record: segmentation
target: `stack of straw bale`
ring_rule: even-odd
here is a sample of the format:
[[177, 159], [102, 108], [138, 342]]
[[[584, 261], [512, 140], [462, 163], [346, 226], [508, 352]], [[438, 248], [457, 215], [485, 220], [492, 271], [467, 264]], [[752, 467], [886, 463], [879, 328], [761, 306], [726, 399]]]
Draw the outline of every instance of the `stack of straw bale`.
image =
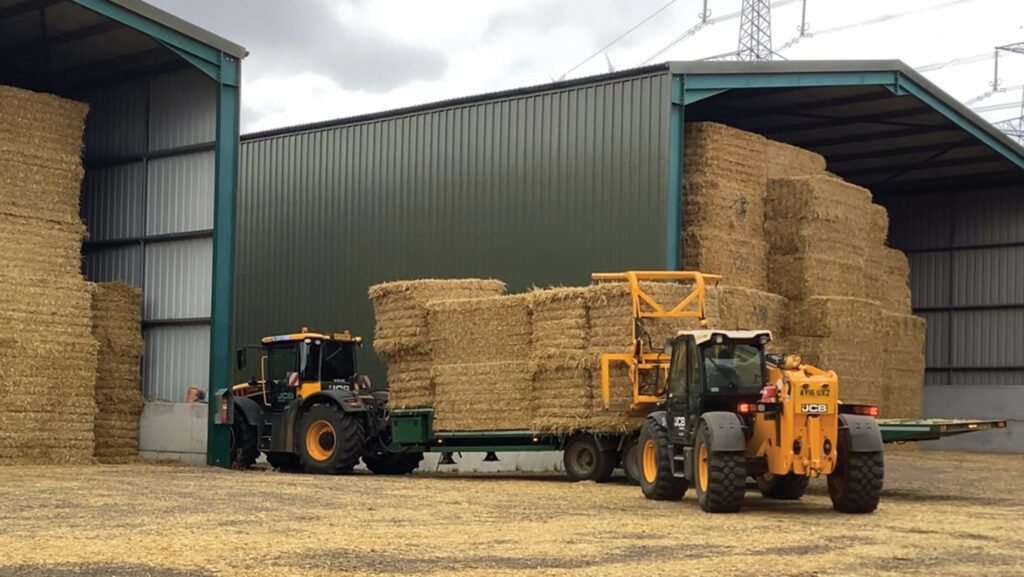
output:
[[95, 395], [97, 411], [94, 423], [95, 456], [100, 463], [127, 463], [137, 460], [139, 447], [139, 422], [144, 403], [140, 390], [140, 360], [143, 353], [143, 342], [141, 332], [141, 315], [142, 291], [123, 283], [100, 283], [93, 286], [92, 301], [92, 329], [99, 346]]
[[80, 273], [80, 248], [85, 229], [79, 217], [79, 198], [83, 167], [81, 162], [82, 138], [87, 105], [49, 95], [0, 86], [0, 252], [0, 381], [0, 464], [63, 463], [90, 463], [93, 457], [97, 345], [91, 331], [91, 289]]
[[471, 299], [505, 294], [505, 285], [502, 281], [475, 279], [425, 279], [421, 280], [388, 282], [370, 287], [369, 295], [373, 302], [376, 324], [373, 345], [376, 352], [388, 365], [388, 381], [390, 389], [390, 405], [395, 408], [430, 407], [434, 401], [433, 379], [431, 374], [434, 363], [431, 357], [427, 302], [441, 299]]

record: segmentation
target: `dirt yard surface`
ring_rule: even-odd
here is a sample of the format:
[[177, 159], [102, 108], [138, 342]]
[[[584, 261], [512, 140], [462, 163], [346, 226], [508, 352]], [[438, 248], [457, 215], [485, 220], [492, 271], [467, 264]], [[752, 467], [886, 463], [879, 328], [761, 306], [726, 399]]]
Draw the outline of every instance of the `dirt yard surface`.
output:
[[603, 485], [570, 482], [559, 476], [485, 475], [453, 477], [425, 472], [406, 477], [345, 476], [324, 477], [256, 470], [244, 472], [172, 465], [0, 468], [0, 577], [84, 576], [117, 577], [387, 575], [577, 575], [608, 576], [695, 575], [736, 576], [885, 576], [894, 575], [1018, 576], [1024, 574], [1024, 456], [923, 452], [888, 454], [886, 488], [878, 512], [854, 517], [833, 512], [822, 481], [818, 480], [800, 502], [768, 501], [751, 489], [742, 514], [710, 515], [699, 511], [691, 490], [682, 502], [646, 501], [638, 488], [618, 481]]

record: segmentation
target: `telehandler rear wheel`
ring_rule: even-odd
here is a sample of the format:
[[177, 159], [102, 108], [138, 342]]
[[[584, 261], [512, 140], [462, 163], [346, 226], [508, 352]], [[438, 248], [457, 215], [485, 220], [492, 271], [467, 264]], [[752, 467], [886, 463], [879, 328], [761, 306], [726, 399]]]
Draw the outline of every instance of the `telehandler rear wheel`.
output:
[[567, 475], [575, 481], [590, 480], [601, 483], [609, 480], [615, 468], [617, 457], [615, 450], [605, 451], [593, 436], [588, 434], [580, 434], [572, 437], [566, 442], [563, 461]]
[[650, 419], [646, 421], [642, 429], [638, 441], [638, 447], [640, 467], [639, 482], [645, 497], [654, 500], [679, 500], [683, 498], [688, 486], [687, 479], [673, 476], [671, 466], [672, 453], [667, 431], [654, 420]]
[[249, 424], [244, 418], [238, 415], [230, 427], [230, 464], [232, 469], [248, 469], [254, 464], [259, 454], [257, 434], [256, 427]]
[[757, 485], [762, 494], [766, 498], [785, 500], [796, 500], [800, 499], [806, 490], [809, 484], [809, 478], [805, 476], [796, 474], [776, 475], [769, 473], [764, 473], [757, 478]]
[[350, 473], [362, 454], [363, 448], [363, 434], [361, 425], [358, 420], [344, 413], [340, 407], [332, 404], [319, 404], [313, 406], [300, 417], [297, 435], [300, 462], [307, 473], [322, 474], [341, 474]]
[[884, 459], [882, 451], [853, 453], [849, 450], [848, 441], [844, 441], [845, 436], [841, 435], [838, 445], [836, 467], [832, 474], [828, 475], [827, 483], [830, 497], [836, 510], [845, 513], [868, 513], [876, 510], [883, 486], [884, 470]]
[[699, 505], [704, 511], [714, 513], [739, 512], [746, 488], [746, 464], [744, 452], [716, 451], [711, 442], [711, 437], [706, 424], [702, 422], [697, 431], [694, 469], [695, 483]]

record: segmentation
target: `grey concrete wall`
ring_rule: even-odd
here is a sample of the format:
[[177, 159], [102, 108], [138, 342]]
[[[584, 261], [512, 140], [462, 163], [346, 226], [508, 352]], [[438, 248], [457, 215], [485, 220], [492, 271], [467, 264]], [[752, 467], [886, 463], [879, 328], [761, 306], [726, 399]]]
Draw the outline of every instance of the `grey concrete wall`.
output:
[[995, 419], [1007, 421], [1007, 428], [966, 434], [935, 441], [921, 442], [922, 448], [933, 450], [954, 450], [1002, 453], [1024, 453], [1024, 386], [927, 386], [924, 390], [922, 417], [930, 418]]
[[147, 402], [143, 411], [140, 422], [140, 455], [143, 459], [158, 460], [168, 459], [198, 464], [206, 464], [207, 422], [208, 405], [201, 403], [190, 404], [163, 402]]

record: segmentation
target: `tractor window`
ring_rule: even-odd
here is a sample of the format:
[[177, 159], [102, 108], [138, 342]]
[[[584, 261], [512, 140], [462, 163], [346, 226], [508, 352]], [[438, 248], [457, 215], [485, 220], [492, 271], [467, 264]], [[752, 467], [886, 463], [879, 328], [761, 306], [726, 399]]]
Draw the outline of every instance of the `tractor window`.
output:
[[320, 380], [319, 368], [320, 362], [320, 354], [321, 346], [319, 341], [309, 343], [304, 342], [299, 345], [299, 356], [300, 378], [302, 382], [314, 382]]
[[287, 373], [296, 371], [297, 366], [296, 349], [292, 344], [288, 346], [276, 346], [269, 349], [268, 354], [268, 369], [267, 379], [274, 381], [285, 381]]
[[705, 373], [707, 381], [707, 392], [714, 393], [748, 394], [758, 392], [763, 385], [763, 359], [762, 350], [754, 345], [740, 344], [712, 344], [704, 347], [703, 353]]
[[354, 349], [354, 345], [350, 344], [329, 342], [324, 344], [323, 353], [324, 354], [322, 380], [327, 381], [347, 380], [355, 375], [356, 371]]

